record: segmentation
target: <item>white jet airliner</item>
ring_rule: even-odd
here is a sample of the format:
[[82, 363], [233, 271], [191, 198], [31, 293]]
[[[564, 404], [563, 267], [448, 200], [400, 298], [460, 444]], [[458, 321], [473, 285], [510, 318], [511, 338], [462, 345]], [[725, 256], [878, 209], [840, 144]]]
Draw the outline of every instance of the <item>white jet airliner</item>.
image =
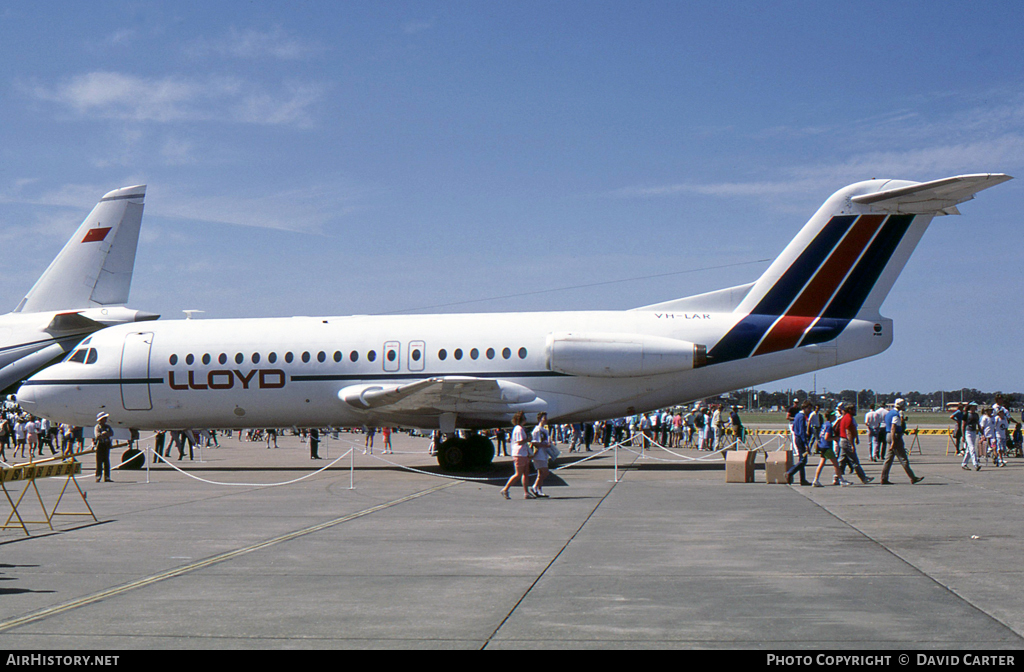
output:
[[145, 184], [108, 192], [97, 204], [58, 255], [13, 312], [0, 316], [0, 391], [12, 387], [50, 363], [60, 360], [88, 335], [110, 325], [157, 319], [158, 315], [128, 309], [123, 306], [128, 300], [144, 205]]
[[[442, 430], [477, 429], [508, 425], [514, 412], [545, 412], [556, 422], [588, 421], [634, 414], [847, 362], [883, 352], [892, 342], [892, 321], [879, 315], [881, 304], [934, 215], [959, 214], [955, 206], [982, 190], [1012, 178], [1001, 173], [959, 176], [925, 183], [876, 179], [847, 186], [830, 197], [756, 282], [627, 311], [602, 311], [161, 321], [147, 326], [121, 325], [90, 336], [68, 359], [35, 375], [20, 388], [18, 402], [35, 414], [75, 424], [92, 424], [98, 411], [107, 412], [114, 426], [147, 429], [393, 425]], [[486, 464], [494, 454], [489, 441], [471, 434], [469, 439], [449, 438], [440, 446], [439, 461], [446, 467]]]

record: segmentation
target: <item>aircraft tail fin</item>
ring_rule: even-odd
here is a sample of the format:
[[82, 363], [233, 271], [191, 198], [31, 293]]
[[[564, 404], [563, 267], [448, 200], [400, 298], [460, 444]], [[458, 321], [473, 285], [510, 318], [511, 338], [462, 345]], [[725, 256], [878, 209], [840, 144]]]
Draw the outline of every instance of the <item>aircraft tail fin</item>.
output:
[[84, 309], [100, 306], [125, 304], [128, 300], [144, 206], [145, 184], [118, 189], [107, 193], [92, 210], [72, 237], [13, 312], [43, 312], [61, 310]]
[[1013, 178], [1003, 174], [962, 175], [924, 183], [890, 180], [872, 180], [850, 185], [832, 195], [749, 290], [734, 312], [742, 318], [708, 353], [708, 362], [720, 362], [830, 341], [838, 336], [850, 321], [859, 315], [868, 319], [879, 315], [880, 306], [934, 216], [957, 213], [955, 205], [971, 199], [976, 192]]

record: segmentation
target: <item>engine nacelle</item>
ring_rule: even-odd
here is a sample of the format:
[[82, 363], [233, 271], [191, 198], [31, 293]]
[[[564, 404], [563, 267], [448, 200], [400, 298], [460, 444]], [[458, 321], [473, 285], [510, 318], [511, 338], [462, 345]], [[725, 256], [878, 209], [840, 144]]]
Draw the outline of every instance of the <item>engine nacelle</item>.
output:
[[575, 332], [556, 332], [549, 335], [547, 341], [548, 368], [555, 372], [588, 377], [637, 377], [677, 372], [703, 367], [706, 363], [706, 346], [676, 339], [627, 333]]

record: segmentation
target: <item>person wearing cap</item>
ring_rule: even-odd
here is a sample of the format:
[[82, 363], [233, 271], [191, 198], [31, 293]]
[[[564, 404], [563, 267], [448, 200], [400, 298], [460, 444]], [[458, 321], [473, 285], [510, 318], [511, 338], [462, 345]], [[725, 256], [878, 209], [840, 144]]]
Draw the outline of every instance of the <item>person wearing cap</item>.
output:
[[977, 450], [978, 433], [980, 426], [980, 419], [975, 402], [969, 402], [964, 421], [964, 434], [965, 440], [964, 453], [964, 457], [961, 465], [962, 469], [969, 470], [968, 462], [972, 461], [976, 471], [980, 470], [980, 465]]
[[905, 450], [903, 436], [906, 428], [905, 401], [901, 398], [894, 401], [894, 408], [886, 414], [885, 422], [887, 430], [890, 436], [889, 447], [883, 465], [880, 482], [884, 485], [890, 485], [888, 478], [889, 471], [892, 465], [894, 458], [898, 458], [913, 485], [923, 480], [923, 478], [915, 475], [910, 466], [908, 456]]
[[97, 423], [94, 428], [94, 434], [93, 443], [96, 453], [96, 482], [100, 482], [101, 476], [105, 482], [111, 482], [110, 473], [110, 451], [112, 447], [113, 433], [113, 429], [107, 422], [108, 414], [104, 412], [97, 413]]

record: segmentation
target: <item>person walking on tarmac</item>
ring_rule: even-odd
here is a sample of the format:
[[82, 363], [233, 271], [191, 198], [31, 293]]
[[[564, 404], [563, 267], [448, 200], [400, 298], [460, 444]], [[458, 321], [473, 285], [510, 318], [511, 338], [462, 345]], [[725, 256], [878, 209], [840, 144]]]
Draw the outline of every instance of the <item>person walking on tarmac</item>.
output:
[[525, 499], [535, 499], [528, 482], [531, 453], [530, 437], [523, 426], [525, 422], [525, 414], [519, 410], [513, 417], [512, 421], [514, 426], [512, 434], [512, 454], [515, 472], [501, 491], [501, 495], [506, 499], [510, 499], [508, 490], [516, 480], [521, 480]]
[[797, 453], [797, 461], [787, 472], [787, 483], [792, 484], [793, 475], [799, 472], [800, 478], [800, 485], [809, 487], [812, 483], [806, 479], [805, 469], [808, 459], [808, 452], [807, 415], [813, 407], [808, 400], [796, 414], [793, 420], [792, 431], [794, 446]]
[[890, 438], [888, 451], [883, 465], [880, 482], [884, 485], [891, 485], [888, 476], [894, 458], [898, 458], [912, 484], [920, 483], [924, 477], [916, 476], [910, 466], [908, 456], [905, 449], [903, 436], [906, 428], [906, 417], [904, 413], [905, 401], [901, 398], [894, 401], [894, 408], [887, 413], [885, 419], [885, 425]]
[[549, 472], [549, 463], [550, 455], [548, 450], [551, 446], [546, 413], [542, 412], [537, 415], [537, 424], [532, 433], [532, 445], [534, 449], [533, 464], [538, 473], [531, 491], [536, 497], [543, 498], [549, 497], [542, 490], [543, 483]]
[[94, 428], [94, 435], [93, 442], [96, 453], [96, 482], [100, 482], [102, 474], [104, 482], [111, 482], [110, 473], [110, 451], [112, 447], [113, 433], [113, 428], [107, 423], [108, 413], [100, 412], [97, 416], [97, 423]]
[[818, 440], [818, 452], [820, 459], [812, 483], [813, 487], [823, 487], [819, 479], [822, 471], [828, 461], [832, 462], [835, 472], [834, 485], [846, 486], [851, 484], [842, 478], [839, 465], [834, 450], [835, 440], [833, 426], [835, 415], [834, 411], [829, 411], [819, 433]]

